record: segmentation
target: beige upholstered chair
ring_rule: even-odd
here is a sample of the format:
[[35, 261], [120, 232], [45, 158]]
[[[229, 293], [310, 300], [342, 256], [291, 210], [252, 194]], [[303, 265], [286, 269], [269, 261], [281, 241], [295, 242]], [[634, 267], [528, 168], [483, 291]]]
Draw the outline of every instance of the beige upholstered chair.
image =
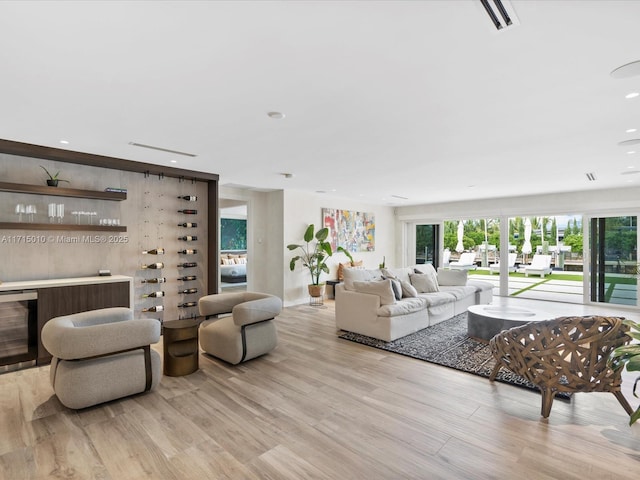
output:
[[493, 381], [501, 367], [505, 367], [528, 380], [540, 388], [542, 395], [542, 405], [541, 414], [545, 419], [549, 416], [555, 392], [612, 392], [628, 414], [632, 414], [633, 410], [621, 391], [621, 371], [614, 372], [607, 364], [608, 357], [615, 348], [628, 343], [631, 339], [627, 334], [630, 328], [623, 324], [621, 318], [613, 317], [590, 316], [588, 317], [562, 317], [552, 320], [531, 323], [500, 332], [490, 340], [491, 351], [498, 361], [489, 379]]
[[69, 408], [79, 409], [153, 389], [159, 384], [161, 373], [161, 361], [158, 352], [151, 350], [149, 345], [160, 341], [160, 322], [155, 319], [133, 319], [133, 313], [129, 308], [117, 307], [90, 311], [51, 319], [42, 328], [42, 341], [44, 346], [53, 356], [50, 369], [50, 379], [54, 390], [61, 403]]
[[[267, 294], [251, 292], [235, 292], [210, 295], [199, 298], [199, 310], [201, 315], [208, 318], [201, 323], [199, 332], [200, 346], [205, 352], [232, 364], [236, 364], [259, 356], [268, 353], [277, 346], [277, 332], [274, 318], [281, 312], [282, 302], [280, 298]], [[217, 317], [224, 314], [232, 314], [229, 316]]]

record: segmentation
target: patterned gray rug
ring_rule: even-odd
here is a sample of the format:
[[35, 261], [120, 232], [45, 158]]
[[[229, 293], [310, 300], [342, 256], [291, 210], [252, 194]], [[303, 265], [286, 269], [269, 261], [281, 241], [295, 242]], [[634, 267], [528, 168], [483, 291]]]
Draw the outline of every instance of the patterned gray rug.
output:
[[[484, 343], [467, 336], [467, 314], [463, 313], [453, 318], [391, 342], [387, 342], [370, 337], [350, 332], [343, 333], [338, 337], [376, 348], [392, 352], [488, 378], [491, 373], [496, 362], [491, 353], [488, 343]], [[495, 380], [502, 382], [539, 391], [537, 387], [524, 378], [502, 367]], [[570, 399], [571, 394], [561, 392], [556, 394], [557, 399]]]

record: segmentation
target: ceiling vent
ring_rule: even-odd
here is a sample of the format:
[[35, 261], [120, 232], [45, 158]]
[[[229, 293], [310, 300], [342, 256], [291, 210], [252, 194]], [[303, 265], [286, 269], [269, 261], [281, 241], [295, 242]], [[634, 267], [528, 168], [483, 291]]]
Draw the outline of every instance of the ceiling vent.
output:
[[519, 25], [519, 22], [513, 8], [508, 0], [479, 0], [486, 13], [489, 17], [493, 25], [497, 31], [503, 31], [512, 27]]
[[135, 142], [134, 142], [129, 142], [130, 145], [138, 147], [150, 149], [179, 155], [190, 157], [195, 157], [198, 155], [185, 152], [164, 148]]
[[595, 181], [596, 179], [595, 174], [593, 173], [586, 173], [586, 176], [589, 181]]

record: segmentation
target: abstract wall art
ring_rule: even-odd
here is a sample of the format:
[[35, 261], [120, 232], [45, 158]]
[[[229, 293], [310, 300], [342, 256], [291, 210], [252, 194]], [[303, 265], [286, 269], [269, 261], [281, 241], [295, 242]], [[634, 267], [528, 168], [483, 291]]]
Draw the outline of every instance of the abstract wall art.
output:
[[329, 228], [329, 240], [334, 251], [339, 246], [341, 246], [350, 252], [366, 252], [375, 250], [375, 219], [373, 213], [359, 212], [347, 210], [324, 208], [322, 209], [323, 221], [323, 226]]

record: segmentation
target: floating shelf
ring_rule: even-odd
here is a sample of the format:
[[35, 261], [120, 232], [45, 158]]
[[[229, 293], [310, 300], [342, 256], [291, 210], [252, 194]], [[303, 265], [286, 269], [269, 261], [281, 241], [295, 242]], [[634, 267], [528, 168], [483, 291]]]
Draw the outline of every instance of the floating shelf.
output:
[[65, 224], [51, 223], [40, 223], [18, 222], [0, 222], [0, 229], [29, 230], [45, 230], [68, 231], [93, 231], [116, 232], [127, 232], [127, 226], [114, 226], [92, 225]]
[[54, 196], [67, 197], [120, 201], [126, 200], [127, 196], [126, 192], [110, 192], [86, 190], [67, 188], [33, 185], [0, 182], [0, 191], [16, 193], [34, 194]]

